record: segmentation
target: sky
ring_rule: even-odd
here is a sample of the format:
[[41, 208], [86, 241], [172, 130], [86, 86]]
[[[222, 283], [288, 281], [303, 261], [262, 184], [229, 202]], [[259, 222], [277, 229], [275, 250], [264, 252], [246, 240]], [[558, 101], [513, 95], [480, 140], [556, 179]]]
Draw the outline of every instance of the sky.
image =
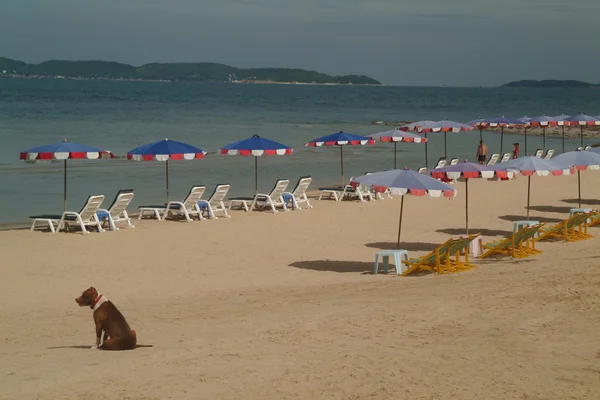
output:
[[493, 86], [520, 79], [574, 79], [600, 83], [600, 0], [194, 0], [0, 0], [0, 56], [36, 63], [50, 59], [119, 61], [137, 66], [152, 62], [219, 62], [242, 68], [261, 67], [302, 68], [338, 75], [349, 74], [364, 74], [391, 85], [426, 86]]

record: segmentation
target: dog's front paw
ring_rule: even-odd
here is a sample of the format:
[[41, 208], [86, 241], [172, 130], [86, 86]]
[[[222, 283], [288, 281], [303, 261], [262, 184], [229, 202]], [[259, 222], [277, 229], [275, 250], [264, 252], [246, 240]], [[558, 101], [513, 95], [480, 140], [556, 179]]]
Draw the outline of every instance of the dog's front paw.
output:
[[94, 350], [99, 349], [99, 346], [97, 345], [95, 345], [89, 348], [92, 350]]

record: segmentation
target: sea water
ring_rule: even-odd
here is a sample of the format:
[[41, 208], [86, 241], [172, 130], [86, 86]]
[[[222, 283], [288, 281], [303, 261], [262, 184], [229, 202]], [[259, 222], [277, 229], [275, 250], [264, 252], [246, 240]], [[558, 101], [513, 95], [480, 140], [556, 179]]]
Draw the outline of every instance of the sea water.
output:
[[[104, 148], [122, 156], [135, 147], [167, 138], [191, 144], [209, 152], [205, 159], [169, 162], [170, 199], [183, 199], [192, 185], [206, 185], [208, 197], [217, 183], [231, 183], [230, 197], [254, 194], [254, 163], [252, 157], [219, 155], [217, 151], [221, 146], [257, 134], [293, 147], [294, 155], [259, 157], [259, 188], [261, 192], [269, 191], [278, 178], [288, 178], [292, 187], [301, 175], [310, 175], [314, 178], [312, 187], [340, 183], [340, 153], [338, 147], [311, 148], [302, 146], [309, 140], [340, 131], [364, 135], [393, 128], [370, 123], [377, 120], [386, 122], [447, 119], [465, 122], [480, 117], [506, 116], [511, 117], [584, 113], [594, 115], [600, 114], [600, 90], [584, 89], [465, 88], [342, 86], [141, 82], [2, 79], [0, 84], [0, 225], [27, 223], [29, 215], [63, 212], [63, 162], [27, 163], [19, 160], [19, 153], [30, 148], [64, 140]], [[131, 209], [143, 204], [163, 203], [165, 199], [165, 163], [156, 161], [138, 162], [121, 159], [103, 160], [68, 160], [68, 208], [78, 211], [89, 194], [105, 194], [107, 207], [119, 189], [134, 188], [135, 196]], [[391, 169], [394, 163], [393, 144], [377, 143], [373, 146], [344, 147], [344, 179], [371, 171]], [[447, 156], [474, 161], [479, 135], [478, 131], [447, 134]], [[398, 167], [418, 168], [425, 165], [423, 144], [397, 143]], [[429, 167], [444, 153], [444, 134], [430, 134], [428, 143]], [[500, 134], [483, 131], [483, 137], [491, 152], [500, 152]], [[510, 151], [512, 141], [524, 142], [522, 136], [504, 135], [504, 152]], [[529, 153], [541, 146], [541, 137], [528, 136]], [[560, 139], [548, 138], [546, 148], [562, 149]], [[579, 146], [579, 140], [568, 140], [566, 147], [570, 150]]]

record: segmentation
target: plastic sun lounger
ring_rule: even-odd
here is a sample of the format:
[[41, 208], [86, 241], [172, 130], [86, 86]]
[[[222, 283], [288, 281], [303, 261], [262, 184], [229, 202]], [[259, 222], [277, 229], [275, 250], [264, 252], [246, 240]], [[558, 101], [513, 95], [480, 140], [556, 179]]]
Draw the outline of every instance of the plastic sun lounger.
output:
[[[78, 225], [84, 234], [88, 234], [87, 227], [93, 227], [97, 228], [98, 232], [103, 232], [104, 230], [96, 213], [98, 210], [104, 199], [104, 195], [90, 195], [79, 212], [66, 211], [61, 215], [46, 215], [30, 216], [33, 220], [30, 230], [34, 230], [38, 222], [43, 222], [47, 223], [52, 233], [57, 233], [64, 229], [67, 230], [72, 225]], [[55, 230], [54, 224], [58, 225]]]
[[458, 164], [459, 160], [458, 158], [452, 158], [450, 161], [450, 165], [454, 165]]
[[306, 192], [312, 181], [312, 176], [303, 176], [299, 178], [296, 186], [292, 192], [283, 192], [282, 196], [287, 202], [287, 198], [290, 198], [292, 203], [292, 210], [301, 210], [300, 204], [306, 204], [307, 208], [312, 208], [312, 206], [309, 202]]
[[[254, 210], [254, 208], [263, 209], [269, 207], [273, 213], [278, 213], [277, 207], [282, 207], [285, 212], [289, 211], [283, 199], [283, 194], [289, 184], [289, 180], [283, 180], [279, 179], [276, 183], [270, 193], [264, 194], [259, 193], [252, 197], [239, 197], [231, 198], [229, 207], [230, 211], [235, 204], [239, 204], [247, 211]], [[248, 206], [248, 202], [252, 202], [249, 208]]]
[[401, 261], [409, 267], [402, 273], [402, 276], [406, 276], [415, 273], [427, 271], [432, 272], [437, 272], [441, 273], [441, 268], [442, 258], [445, 258], [450, 247], [458, 242], [460, 239], [449, 238], [446, 242], [439, 246], [428, 254], [422, 257]]
[[503, 162], [509, 161], [511, 158], [511, 153], [505, 153], [502, 157], [501, 162], [500, 160], [501, 164]]
[[435, 167], [433, 168], [436, 169], [441, 168], [446, 166], [447, 165], [447, 161], [446, 157], [440, 157]]
[[559, 222], [554, 225], [547, 228], [540, 229], [540, 235], [537, 241], [553, 238], [571, 242], [574, 241], [578, 241], [591, 238], [593, 236], [587, 233], [587, 221], [591, 213], [578, 213], [563, 221]]
[[537, 149], [535, 153], [535, 157], [540, 158], [542, 158], [543, 153], [543, 149]]
[[224, 199], [225, 199], [230, 189], [230, 184], [220, 184], [216, 186], [214, 191], [208, 200], [199, 200], [198, 205], [201, 211], [207, 210], [208, 218], [217, 219], [216, 213], [222, 213], [224, 218], [229, 218], [228, 210], [224, 203]]
[[486, 165], [491, 166], [491, 165], [495, 165], [498, 161], [500, 159], [500, 155], [497, 153], [495, 153], [491, 155]]
[[554, 153], [554, 149], [549, 149], [548, 151], [547, 149], [546, 155], [544, 157], [545, 160], [550, 160], [552, 157]]
[[101, 222], [103, 222], [103, 218], [107, 218], [111, 230], [116, 230], [120, 229], [115, 225], [120, 222], [126, 222], [129, 228], [135, 228], [127, 212], [127, 208], [131, 202], [134, 196], [134, 189], [123, 189], [118, 191], [112, 204], [106, 209], [98, 209], [97, 214]]
[[[197, 204], [205, 190], [205, 186], [193, 186], [187, 196], [183, 201], [170, 201], [166, 204], [160, 205], [148, 205], [139, 207], [140, 211], [137, 219], [141, 219], [145, 213], [152, 213], [159, 221], [164, 219], [168, 216], [173, 216], [182, 213], [188, 222], [192, 222], [191, 215], [197, 215], [199, 220], [203, 218]], [[161, 218], [161, 213], [163, 214]]]

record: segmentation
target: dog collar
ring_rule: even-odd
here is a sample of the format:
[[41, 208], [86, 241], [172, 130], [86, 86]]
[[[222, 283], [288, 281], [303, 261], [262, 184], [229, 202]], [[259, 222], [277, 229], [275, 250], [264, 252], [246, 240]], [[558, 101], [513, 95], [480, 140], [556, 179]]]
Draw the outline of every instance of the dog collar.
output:
[[105, 302], [108, 301], [102, 294], [99, 294], [99, 295], [96, 299], [92, 304], [91, 307], [94, 311], [98, 308]]

